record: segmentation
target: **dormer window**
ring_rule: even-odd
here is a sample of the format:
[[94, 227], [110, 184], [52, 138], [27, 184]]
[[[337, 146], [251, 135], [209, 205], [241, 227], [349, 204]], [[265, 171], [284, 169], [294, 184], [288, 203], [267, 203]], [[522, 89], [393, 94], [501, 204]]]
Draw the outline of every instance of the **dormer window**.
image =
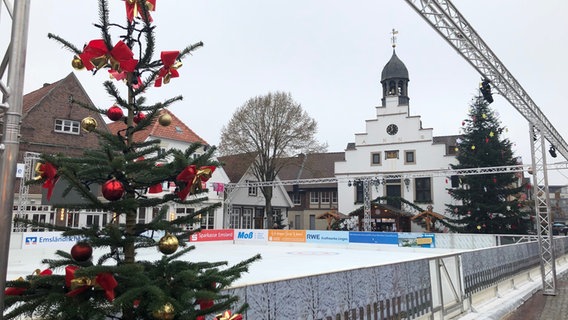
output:
[[78, 121], [63, 119], [55, 119], [54, 131], [60, 133], [73, 134], [78, 135], [80, 132], [80, 122]]
[[176, 133], [183, 133], [183, 129], [181, 127], [177, 126], [175, 128]]

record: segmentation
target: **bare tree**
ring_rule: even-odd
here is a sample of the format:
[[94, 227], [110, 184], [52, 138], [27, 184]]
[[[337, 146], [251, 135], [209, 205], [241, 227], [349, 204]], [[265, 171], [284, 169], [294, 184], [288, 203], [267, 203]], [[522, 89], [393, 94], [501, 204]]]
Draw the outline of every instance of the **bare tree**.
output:
[[[258, 96], [250, 99], [237, 109], [229, 123], [222, 128], [219, 152], [223, 155], [230, 155], [241, 154], [245, 157], [249, 157], [253, 174], [259, 181], [274, 181], [279, 172], [286, 164], [284, 158], [302, 153], [325, 152], [328, 144], [321, 144], [314, 139], [317, 131], [317, 122], [308, 115], [302, 108], [300, 104], [295, 102], [290, 93], [275, 92], [262, 96]], [[265, 198], [265, 205], [268, 227], [272, 227], [274, 219], [271, 202], [273, 194], [273, 188], [269, 186], [260, 188]]]

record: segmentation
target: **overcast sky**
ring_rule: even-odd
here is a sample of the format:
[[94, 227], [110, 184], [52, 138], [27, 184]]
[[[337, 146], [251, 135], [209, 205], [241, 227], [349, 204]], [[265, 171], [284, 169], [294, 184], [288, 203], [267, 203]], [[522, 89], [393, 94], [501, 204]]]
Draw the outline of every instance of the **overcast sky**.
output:
[[[329, 143], [329, 151], [343, 151], [348, 143], [354, 141], [354, 134], [365, 131], [365, 120], [375, 118], [375, 106], [379, 105], [381, 97], [380, 72], [392, 55], [390, 32], [394, 27], [398, 32], [396, 53], [409, 69], [410, 114], [421, 117], [423, 128], [433, 128], [436, 136], [458, 134], [472, 98], [477, 92], [480, 75], [423, 20], [405, 1], [369, 0], [198, 0], [157, 0], [156, 12], [152, 13], [156, 27], [157, 58], [161, 50], [177, 50], [202, 40], [205, 45], [184, 61], [180, 76], [161, 88], [148, 89], [146, 97], [153, 102], [181, 94], [185, 99], [170, 108], [176, 115], [210, 144], [218, 145], [221, 127], [228, 122], [235, 110], [250, 98], [273, 91], [288, 91], [318, 123], [318, 140]], [[568, 24], [568, 0], [527, 1], [523, 0], [454, 0], [453, 3], [523, 87], [563, 137], [567, 139], [566, 115]], [[46, 37], [48, 32], [55, 33], [79, 47], [93, 39], [100, 38], [100, 31], [92, 25], [98, 21], [98, 1], [54, 0], [32, 0], [30, 20], [25, 85], [25, 93], [62, 78], [71, 72], [75, 72], [96, 105], [105, 108], [112, 105], [101, 84], [108, 77], [102, 72], [94, 77], [87, 71], [73, 71], [70, 64], [73, 55]], [[505, 136], [514, 141], [514, 152], [527, 163], [531, 162], [527, 121], [502, 97], [496, 96], [492, 106], [499, 114], [503, 125], [509, 129]], [[124, 20], [124, 1], [111, 0], [111, 20], [121, 24]], [[551, 184], [568, 184], [568, 171], [551, 172]], [[566, 161], [561, 156], [548, 162]]]

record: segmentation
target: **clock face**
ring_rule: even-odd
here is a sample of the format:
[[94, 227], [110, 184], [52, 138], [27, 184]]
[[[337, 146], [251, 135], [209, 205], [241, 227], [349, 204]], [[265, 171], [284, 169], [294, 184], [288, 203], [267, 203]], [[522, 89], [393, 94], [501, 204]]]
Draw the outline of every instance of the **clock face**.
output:
[[386, 130], [389, 135], [393, 135], [397, 134], [398, 130], [398, 129], [397, 125], [393, 124], [389, 124], [391, 125], [388, 125]]

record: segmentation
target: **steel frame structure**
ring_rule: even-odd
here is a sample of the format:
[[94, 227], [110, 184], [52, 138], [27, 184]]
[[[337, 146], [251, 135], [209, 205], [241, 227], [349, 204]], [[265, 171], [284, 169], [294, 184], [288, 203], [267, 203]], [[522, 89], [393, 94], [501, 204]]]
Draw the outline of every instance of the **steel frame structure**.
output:
[[[307, 184], [346, 183], [350, 181], [359, 181], [363, 183], [363, 188], [364, 216], [363, 221], [364, 231], [370, 231], [372, 191], [371, 185], [375, 185], [381, 181], [391, 179], [400, 179], [400, 180], [424, 177], [437, 177], [457, 175], [473, 175], [524, 172], [534, 172], [532, 165], [521, 165], [475, 168], [429, 170], [397, 173], [377, 174], [358, 176], [351, 176], [349, 175], [337, 177], [269, 181], [248, 181], [236, 183], [229, 183], [225, 185], [225, 202], [227, 209], [227, 216], [230, 217], [232, 213], [232, 202], [234, 195], [234, 191], [239, 188], [261, 187], [268, 186], [283, 186]], [[568, 161], [548, 165], [546, 169], [561, 170], [568, 169]], [[228, 227], [225, 222], [223, 226]]]
[[552, 228], [548, 198], [548, 184], [545, 145], [545, 139], [566, 159], [568, 159], [568, 145], [543, 113], [518, 82], [451, 2], [447, 0], [405, 0], [411, 7], [470, 64], [481, 74], [482, 78], [490, 80], [492, 85], [528, 121], [531, 132], [531, 153], [533, 164], [533, 184], [538, 187], [534, 189], [535, 206], [538, 210], [538, 219], [537, 230], [539, 237], [543, 286], [543, 293], [549, 295], [556, 295], [556, 277], [552, 238]]
[[[0, 14], [8, 13], [1, 17], [11, 19], [10, 37], [5, 54], [0, 64], [0, 91], [2, 95], [2, 100], [0, 104], [0, 111], [3, 123], [3, 131], [0, 140], [0, 264], [0, 310], [4, 310], [4, 292], [6, 280], [11, 229], [12, 214], [14, 201], [14, 184], [16, 173], [19, 144], [20, 122], [22, 114], [22, 108], [27, 40], [30, 0], [16, 0], [15, 2], [4, 0], [0, 5]], [[0, 320], [4, 316], [0, 314]]]

